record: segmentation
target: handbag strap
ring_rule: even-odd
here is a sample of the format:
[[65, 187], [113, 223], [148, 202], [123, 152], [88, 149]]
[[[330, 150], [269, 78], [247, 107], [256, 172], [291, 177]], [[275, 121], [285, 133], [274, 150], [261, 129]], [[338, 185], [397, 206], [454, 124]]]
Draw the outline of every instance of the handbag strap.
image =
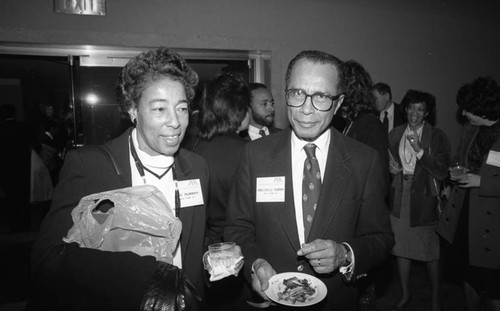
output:
[[[439, 215], [441, 215], [442, 211], [443, 203], [441, 196], [441, 190], [436, 179], [435, 178], [431, 176], [431, 177], [435, 192], [438, 202], [437, 206], [438, 214]], [[429, 156], [431, 153], [431, 147], [429, 147]]]
[[438, 201], [437, 207], [438, 211], [438, 213], [440, 216], [442, 212], [442, 208], [443, 204], [441, 196], [441, 192], [437, 183], [436, 179], [434, 178], [432, 178], [435, 190], [437, 194], [436, 196]]

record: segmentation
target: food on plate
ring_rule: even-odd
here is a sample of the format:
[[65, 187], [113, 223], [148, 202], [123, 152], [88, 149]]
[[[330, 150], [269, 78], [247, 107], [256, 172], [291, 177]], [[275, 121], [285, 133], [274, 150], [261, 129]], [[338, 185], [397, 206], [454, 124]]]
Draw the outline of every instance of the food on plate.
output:
[[296, 277], [291, 278], [283, 280], [284, 290], [277, 293], [279, 300], [283, 300], [293, 304], [297, 303], [303, 303], [312, 300], [316, 294], [316, 290], [307, 279], [300, 279]]

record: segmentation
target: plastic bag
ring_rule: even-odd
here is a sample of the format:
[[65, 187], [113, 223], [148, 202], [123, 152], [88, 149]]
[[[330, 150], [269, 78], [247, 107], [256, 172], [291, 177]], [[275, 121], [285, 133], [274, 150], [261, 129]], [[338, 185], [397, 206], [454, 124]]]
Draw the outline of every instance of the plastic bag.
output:
[[73, 226], [68, 232], [67, 237], [62, 239], [67, 243], [77, 242], [81, 247], [110, 251], [131, 251], [142, 256], [150, 255], [161, 261], [173, 263], [173, 254], [176, 248], [182, 229], [182, 223], [173, 213], [163, 194], [156, 187], [149, 185], [143, 185], [93, 194], [82, 198], [77, 206], [72, 211]]

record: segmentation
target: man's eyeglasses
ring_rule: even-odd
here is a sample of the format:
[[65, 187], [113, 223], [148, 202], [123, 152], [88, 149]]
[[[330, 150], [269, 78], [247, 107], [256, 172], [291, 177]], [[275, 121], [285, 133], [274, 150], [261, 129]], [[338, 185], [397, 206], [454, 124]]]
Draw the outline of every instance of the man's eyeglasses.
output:
[[312, 104], [315, 109], [319, 111], [329, 111], [333, 107], [333, 103], [338, 100], [343, 93], [338, 94], [334, 96], [322, 93], [307, 94], [304, 90], [298, 89], [287, 89], [285, 94], [286, 100], [287, 105], [291, 107], [300, 107], [304, 104], [308, 97], [311, 97]]

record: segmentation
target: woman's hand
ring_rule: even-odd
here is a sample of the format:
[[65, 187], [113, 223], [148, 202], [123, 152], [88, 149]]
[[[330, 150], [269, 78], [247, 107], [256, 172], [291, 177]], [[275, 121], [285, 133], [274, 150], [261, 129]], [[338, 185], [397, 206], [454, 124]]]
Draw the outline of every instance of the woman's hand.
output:
[[403, 170], [399, 163], [392, 159], [390, 159], [389, 162], [389, 170], [391, 174], [395, 175], [401, 173]]
[[406, 136], [406, 138], [416, 153], [420, 152], [421, 149], [422, 151], [422, 146], [421, 146], [419, 137], [416, 131], [412, 129], [412, 133]]
[[458, 182], [458, 186], [462, 188], [470, 188], [479, 187], [480, 185], [481, 180], [481, 176], [476, 174], [468, 173], [457, 179], [454, 179]]
[[[242, 259], [237, 262], [234, 268], [234, 275], [237, 276], [242, 268], [243, 268], [244, 260]], [[239, 257], [243, 255], [242, 254], [241, 249], [239, 245], [235, 245], [235, 253], [238, 255], [235, 257]]]

